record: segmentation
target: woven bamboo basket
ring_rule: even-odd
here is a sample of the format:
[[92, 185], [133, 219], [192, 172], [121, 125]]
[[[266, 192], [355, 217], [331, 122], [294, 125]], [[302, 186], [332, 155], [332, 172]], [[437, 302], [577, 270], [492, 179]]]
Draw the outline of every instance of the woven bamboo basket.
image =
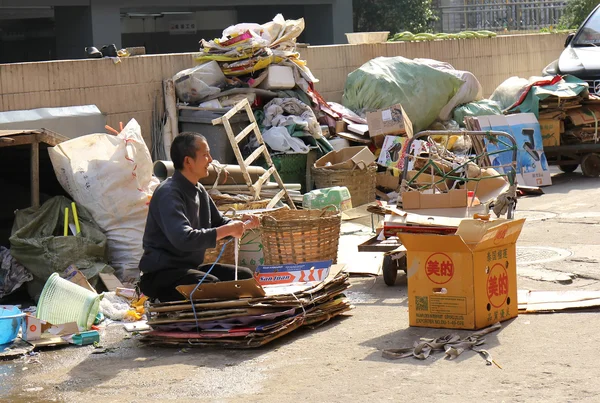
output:
[[312, 172], [315, 182], [316, 188], [320, 189], [338, 186], [344, 186], [348, 188], [352, 199], [352, 206], [357, 207], [372, 202], [376, 200], [376, 177], [377, 169], [376, 165], [370, 165], [365, 169], [361, 169], [357, 166], [351, 169], [333, 169], [312, 167]]
[[279, 210], [261, 217], [262, 240], [265, 264], [277, 264], [300, 263], [316, 261], [331, 260], [336, 264], [339, 243], [341, 223], [341, 214], [335, 206], [329, 206], [321, 210]]
[[[207, 249], [205, 252], [204, 263], [215, 263], [220, 253], [223, 246], [227, 240], [222, 238], [221, 240], [217, 240], [215, 248]], [[230, 241], [227, 245], [224, 250], [222, 255], [218, 262], [225, 264], [235, 264], [235, 245], [234, 241]], [[232, 214], [227, 215], [228, 218], [239, 219], [240, 217], [233, 208], [229, 208], [225, 211], [223, 211], [224, 216], [225, 215], [232, 212]], [[218, 207], [219, 211], [221, 209]]]
[[269, 203], [272, 199], [261, 199], [263, 200], [250, 201], [246, 202], [221, 204], [217, 204], [218, 210], [224, 212], [232, 209], [237, 210], [255, 210], [262, 209], [266, 208]]
[[[216, 248], [212, 249], [207, 249], [205, 252], [204, 263], [214, 263], [217, 259], [223, 245], [226, 241], [222, 239], [217, 241]], [[228, 243], [224, 250], [223, 254], [219, 260], [219, 263], [228, 264], [235, 264], [235, 258], [234, 241]]]

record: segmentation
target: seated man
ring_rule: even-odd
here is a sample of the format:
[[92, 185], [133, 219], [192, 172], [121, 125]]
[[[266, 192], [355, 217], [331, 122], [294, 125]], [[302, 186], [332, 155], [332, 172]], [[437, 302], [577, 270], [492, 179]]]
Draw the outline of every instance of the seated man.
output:
[[[209, 166], [212, 161], [208, 144], [203, 136], [197, 133], [186, 132], [177, 136], [172, 143], [170, 154], [176, 171], [173, 175], [158, 186], [151, 199], [143, 241], [144, 252], [139, 265], [141, 276], [139, 290], [152, 299], [157, 298], [162, 302], [184, 300], [184, 297], [174, 288], [179, 285], [197, 284], [211, 267], [213, 263], [203, 264], [206, 249], [215, 248], [217, 240], [229, 237], [241, 238], [245, 230], [259, 227], [259, 219], [255, 216], [243, 216], [244, 222], [225, 218], [218, 210], [199, 180], [209, 175]], [[217, 263], [203, 282], [229, 281], [235, 279], [235, 266]], [[238, 279], [249, 279], [253, 274], [249, 268], [238, 267]]]

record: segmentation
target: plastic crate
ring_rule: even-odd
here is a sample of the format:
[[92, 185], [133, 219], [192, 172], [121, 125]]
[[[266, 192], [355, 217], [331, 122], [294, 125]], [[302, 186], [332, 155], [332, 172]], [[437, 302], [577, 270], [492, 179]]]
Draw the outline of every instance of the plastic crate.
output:
[[[296, 183], [301, 185], [301, 193], [306, 193], [306, 176], [307, 154], [276, 154], [271, 154], [271, 158], [278, 172], [284, 183]], [[257, 164], [261, 165], [263, 168], [268, 169], [266, 162], [262, 157]]]

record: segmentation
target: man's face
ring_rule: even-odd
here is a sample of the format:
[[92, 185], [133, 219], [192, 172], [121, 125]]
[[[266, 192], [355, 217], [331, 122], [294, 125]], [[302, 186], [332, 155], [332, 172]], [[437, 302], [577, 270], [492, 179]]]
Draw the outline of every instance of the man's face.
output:
[[200, 178], [204, 178], [209, 175], [209, 171], [208, 171], [210, 164], [213, 160], [210, 154], [210, 149], [207, 143], [200, 139], [196, 139], [196, 155], [194, 159], [187, 157], [185, 158], [189, 161], [188, 166], [190, 170], [196, 177]]

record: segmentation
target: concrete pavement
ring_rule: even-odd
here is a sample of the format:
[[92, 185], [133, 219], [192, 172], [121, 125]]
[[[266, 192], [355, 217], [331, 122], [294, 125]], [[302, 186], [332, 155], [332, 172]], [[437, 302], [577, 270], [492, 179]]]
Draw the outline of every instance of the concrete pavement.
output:
[[[0, 363], [0, 400], [22, 402], [52, 401], [81, 402], [97, 399], [106, 402], [162, 402], [166, 401], [271, 402], [291, 401], [332, 402], [444, 401], [461, 402], [600, 401], [600, 384], [595, 380], [600, 367], [597, 357], [600, 323], [598, 310], [564, 313], [524, 315], [502, 324], [501, 330], [486, 337], [485, 347], [502, 367], [486, 366], [482, 357], [469, 350], [453, 361], [445, 360], [439, 352], [424, 361], [409, 358], [392, 362], [381, 357], [381, 350], [411, 345], [422, 337], [435, 338], [454, 332], [450, 330], [408, 327], [406, 276], [400, 275], [394, 287], [385, 286], [382, 277], [354, 278], [348, 295], [356, 307], [347, 317], [334, 320], [313, 331], [302, 330], [257, 350], [248, 351], [141, 347], [135, 337], [129, 339], [120, 325], [108, 327], [102, 337], [102, 344], [113, 349], [103, 354], [92, 354], [94, 347], [71, 347], [41, 353], [39, 364], [17, 361]], [[537, 290], [600, 290], [600, 179], [585, 178], [576, 173], [554, 175], [554, 186], [544, 188], [544, 196], [519, 199], [516, 216], [528, 218], [518, 243], [518, 288]], [[457, 331], [463, 337], [471, 331]], [[343, 259], [353, 259], [349, 252]]]

